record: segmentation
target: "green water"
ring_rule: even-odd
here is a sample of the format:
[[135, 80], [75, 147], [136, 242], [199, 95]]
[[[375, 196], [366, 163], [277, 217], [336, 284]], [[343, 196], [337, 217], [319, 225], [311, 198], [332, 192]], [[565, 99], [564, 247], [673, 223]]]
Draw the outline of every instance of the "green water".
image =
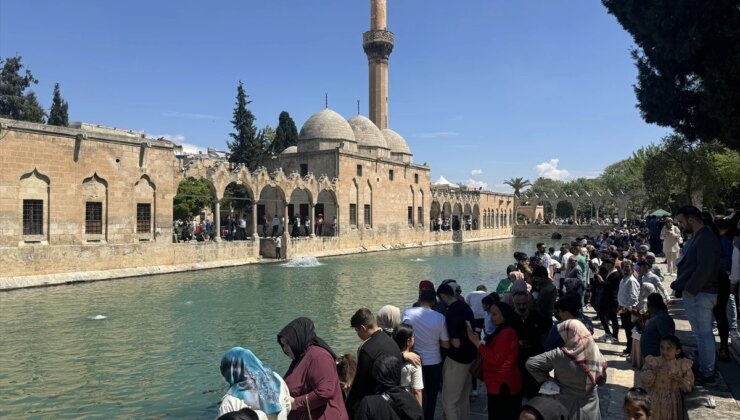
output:
[[[220, 358], [231, 346], [246, 346], [281, 375], [289, 364], [276, 341], [276, 333], [293, 318], [306, 315], [314, 320], [319, 334], [339, 353], [355, 351], [360, 341], [349, 326], [349, 318], [359, 307], [379, 308], [386, 303], [405, 308], [416, 299], [418, 280], [431, 279], [437, 284], [445, 278], [457, 278], [465, 294], [481, 283], [493, 288], [495, 279], [501, 279], [515, 249], [533, 253], [535, 240], [511, 239], [320, 259], [324, 265], [308, 268], [288, 268], [277, 264], [249, 266], [0, 293], [0, 418], [214, 418], [220, 398], [228, 388], [219, 371]], [[108, 317], [101, 320], [90, 319], [98, 315]]]

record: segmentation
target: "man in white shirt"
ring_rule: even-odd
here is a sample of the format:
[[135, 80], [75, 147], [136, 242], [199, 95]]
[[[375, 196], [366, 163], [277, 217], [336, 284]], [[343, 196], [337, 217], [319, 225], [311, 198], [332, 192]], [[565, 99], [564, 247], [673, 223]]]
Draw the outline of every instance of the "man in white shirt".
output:
[[482, 303], [482, 299], [488, 294], [487, 289], [484, 285], [480, 285], [475, 289], [477, 290], [470, 293], [466, 296], [465, 301], [471, 308], [474, 314], [475, 322], [473, 326], [475, 331], [479, 336], [484, 326], [484, 321], [487, 315], [487, 313], [483, 307]]
[[631, 261], [623, 261], [621, 266], [623, 278], [621, 279], [618, 290], [618, 312], [622, 322], [622, 326], [626, 333], [627, 339], [626, 349], [623, 351], [623, 355], [628, 356], [631, 354], [632, 342], [632, 328], [633, 330], [632, 316], [630, 309], [637, 306], [639, 298], [640, 284], [633, 274]]
[[419, 307], [406, 308], [402, 315], [402, 322], [409, 324], [414, 328], [414, 350], [422, 359], [422, 372], [424, 385], [423, 396], [423, 410], [425, 419], [433, 420], [437, 397], [441, 382], [443, 364], [441, 354], [441, 348], [450, 348], [450, 343], [444, 315], [432, 309], [436, 302], [436, 294], [434, 290], [421, 290], [419, 298]]

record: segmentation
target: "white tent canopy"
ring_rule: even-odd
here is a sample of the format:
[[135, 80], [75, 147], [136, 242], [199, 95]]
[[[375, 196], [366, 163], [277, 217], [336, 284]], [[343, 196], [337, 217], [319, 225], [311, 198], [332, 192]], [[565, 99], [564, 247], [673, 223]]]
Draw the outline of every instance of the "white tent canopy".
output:
[[455, 184], [452, 183], [442, 176], [440, 176], [438, 180], [433, 183], [436, 186], [448, 186], [452, 188], [458, 188], [459, 186]]

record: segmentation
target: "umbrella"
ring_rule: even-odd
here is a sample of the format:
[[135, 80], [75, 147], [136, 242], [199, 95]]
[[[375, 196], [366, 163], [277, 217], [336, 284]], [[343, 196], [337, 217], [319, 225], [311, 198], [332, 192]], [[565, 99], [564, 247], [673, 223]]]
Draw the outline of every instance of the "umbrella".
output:
[[661, 217], [671, 216], [671, 213], [667, 211], [662, 209], [659, 209], [655, 211], [651, 213], [650, 212], [650, 216], [654, 216]]

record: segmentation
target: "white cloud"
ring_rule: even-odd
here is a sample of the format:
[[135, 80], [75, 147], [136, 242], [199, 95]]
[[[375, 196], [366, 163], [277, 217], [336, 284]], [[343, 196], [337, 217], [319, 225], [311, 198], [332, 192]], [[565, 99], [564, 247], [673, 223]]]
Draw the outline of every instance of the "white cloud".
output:
[[461, 184], [465, 185], [470, 188], [483, 188], [481, 189], [486, 190], [488, 189], [488, 185], [486, 182], [482, 181], [478, 181], [471, 178], [469, 179], [461, 182]]
[[194, 154], [203, 153], [203, 154], [207, 153], [207, 148], [206, 148], [192, 144], [186, 143], [186, 137], [183, 133], [173, 134], [154, 134], [146, 133], [147, 138], [159, 139], [162, 138], [171, 141], [176, 144], [183, 147], [183, 153]]
[[173, 134], [154, 134], [146, 133], [146, 136], [149, 138], [159, 139], [160, 138], [174, 142], [176, 144], [182, 144], [186, 141], [186, 137], [183, 133]]
[[452, 137], [457, 137], [461, 134], [457, 132], [445, 131], [440, 132], [430, 132], [418, 133], [413, 136], [424, 139], [449, 138]]
[[471, 172], [471, 176], [473, 176], [482, 175], [483, 171], [480, 169], [473, 169]]
[[535, 166], [538, 176], [555, 180], [566, 180], [571, 178], [570, 172], [567, 170], [558, 168], [559, 159], [552, 159], [548, 162], [544, 162], [539, 164]]

